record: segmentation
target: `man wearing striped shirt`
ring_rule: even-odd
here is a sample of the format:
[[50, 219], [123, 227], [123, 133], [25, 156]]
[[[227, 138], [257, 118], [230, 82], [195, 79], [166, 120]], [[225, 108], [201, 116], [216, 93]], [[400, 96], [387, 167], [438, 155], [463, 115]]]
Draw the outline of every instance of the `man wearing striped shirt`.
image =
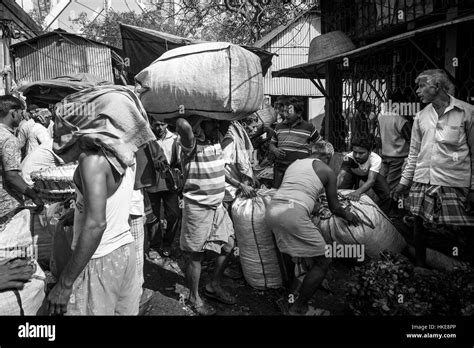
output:
[[321, 137], [313, 124], [307, 122], [302, 119], [303, 107], [303, 103], [296, 98], [290, 98], [282, 101], [282, 106], [280, 110], [283, 115], [284, 121], [276, 126], [274, 134], [271, 140], [269, 149], [276, 157], [274, 168], [274, 180], [273, 187], [279, 188], [286, 170], [295, 160], [300, 159], [307, 158], [309, 154], [309, 150], [308, 143], [321, 140]]
[[189, 122], [182, 118], [178, 119], [176, 124], [182, 150], [182, 161], [185, 184], [183, 190], [183, 212], [180, 243], [181, 249], [189, 254], [189, 260], [186, 271], [186, 279], [190, 289], [189, 302], [192, 309], [200, 315], [212, 315], [216, 313], [215, 309], [204, 301], [198, 293], [201, 270], [201, 263], [204, 259], [206, 250], [217, 253], [215, 272], [211, 282], [205, 286], [205, 295], [224, 303], [231, 304], [235, 303], [235, 298], [222, 288], [221, 282], [226, 256], [233, 249], [233, 226], [229, 216], [222, 203], [224, 198], [225, 188], [225, 165], [218, 137], [218, 122], [214, 120], [191, 117]]

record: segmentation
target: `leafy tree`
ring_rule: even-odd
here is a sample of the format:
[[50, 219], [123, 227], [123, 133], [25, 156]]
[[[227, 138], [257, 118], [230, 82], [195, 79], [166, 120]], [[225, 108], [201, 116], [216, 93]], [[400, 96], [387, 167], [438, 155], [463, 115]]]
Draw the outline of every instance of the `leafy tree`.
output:
[[157, 2], [152, 10], [140, 13], [126, 12], [119, 13], [112, 10], [105, 15], [90, 22], [85, 15], [79, 16], [78, 20], [86, 37], [117, 47], [121, 47], [121, 42], [119, 26], [119, 22], [169, 33], [185, 37], [213, 41], [223, 41], [251, 45], [275, 28], [286, 23], [315, 5], [315, 0], [288, 1], [276, 0], [184, 0], [175, 2], [174, 10], [170, 11], [162, 2]]
[[36, 3], [37, 6], [32, 10], [28, 13], [33, 20], [40, 26], [43, 27], [43, 24], [45, 19], [51, 8], [51, 0], [37, 0]]

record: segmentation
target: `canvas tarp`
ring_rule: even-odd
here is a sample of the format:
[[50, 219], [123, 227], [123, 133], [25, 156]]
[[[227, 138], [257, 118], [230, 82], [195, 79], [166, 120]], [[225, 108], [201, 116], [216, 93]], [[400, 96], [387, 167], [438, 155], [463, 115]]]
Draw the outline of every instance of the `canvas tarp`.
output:
[[[124, 57], [129, 60], [129, 64], [128, 68], [130, 76], [134, 76], [147, 67], [164, 53], [172, 49], [187, 45], [202, 43], [206, 41], [185, 38], [162, 32], [130, 25], [126, 25], [121, 23], [120, 28], [123, 46]], [[241, 46], [260, 57], [262, 67], [262, 71], [264, 76], [271, 65], [273, 54], [260, 48], [247, 46]]]

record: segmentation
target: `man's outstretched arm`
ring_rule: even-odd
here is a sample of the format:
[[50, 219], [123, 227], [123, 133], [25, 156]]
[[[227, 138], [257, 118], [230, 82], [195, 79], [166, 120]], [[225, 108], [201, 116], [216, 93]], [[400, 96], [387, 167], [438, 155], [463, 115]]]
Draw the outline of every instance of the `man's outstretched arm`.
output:
[[84, 208], [85, 220], [84, 227], [80, 234], [77, 244], [71, 258], [65, 267], [57, 283], [48, 296], [50, 314], [64, 314], [67, 310], [67, 306], [74, 282], [86, 266], [90, 260], [100, 243], [101, 239], [106, 227], [107, 173], [110, 172], [110, 165], [104, 157], [96, 154], [89, 154], [80, 159], [78, 168], [80, 173], [84, 200]]

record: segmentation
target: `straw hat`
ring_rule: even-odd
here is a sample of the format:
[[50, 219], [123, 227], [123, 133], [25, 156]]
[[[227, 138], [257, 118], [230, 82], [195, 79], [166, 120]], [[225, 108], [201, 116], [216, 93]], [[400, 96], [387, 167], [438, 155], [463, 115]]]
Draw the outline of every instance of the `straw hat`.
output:
[[317, 63], [326, 59], [333, 56], [346, 52], [350, 51], [356, 48], [352, 42], [343, 32], [339, 31], [331, 31], [333, 32], [326, 33], [316, 37], [311, 41], [309, 50], [308, 59], [308, 63]]

